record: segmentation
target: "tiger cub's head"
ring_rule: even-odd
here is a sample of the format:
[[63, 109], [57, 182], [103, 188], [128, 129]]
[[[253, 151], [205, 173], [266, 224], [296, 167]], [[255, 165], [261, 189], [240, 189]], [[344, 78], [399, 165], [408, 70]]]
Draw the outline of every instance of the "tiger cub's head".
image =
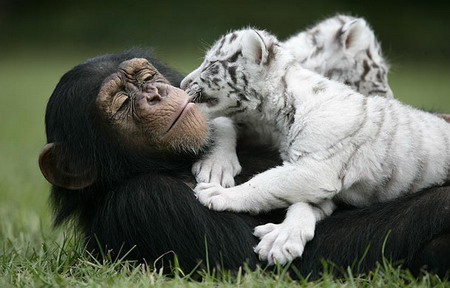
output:
[[257, 84], [263, 76], [262, 73], [266, 72], [274, 55], [275, 51], [280, 45], [276, 37], [262, 30], [246, 29], [235, 31], [224, 36], [219, 39], [206, 54], [203, 63], [195, 70], [185, 77], [181, 83], [181, 88], [186, 90], [194, 98], [194, 102], [199, 103], [201, 108], [212, 118], [220, 116], [231, 116], [248, 111], [257, 109], [261, 102], [261, 98], [257, 92], [258, 89]]
[[376, 38], [374, 33], [370, 27], [364, 19], [343, 15], [338, 15], [320, 22], [312, 27], [286, 40], [283, 45], [290, 50], [303, 67], [325, 76], [331, 79], [347, 84], [360, 93], [367, 96], [372, 96], [377, 95], [392, 98], [393, 95], [388, 83], [387, 77], [389, 66], [383, 57], [380, 45]]

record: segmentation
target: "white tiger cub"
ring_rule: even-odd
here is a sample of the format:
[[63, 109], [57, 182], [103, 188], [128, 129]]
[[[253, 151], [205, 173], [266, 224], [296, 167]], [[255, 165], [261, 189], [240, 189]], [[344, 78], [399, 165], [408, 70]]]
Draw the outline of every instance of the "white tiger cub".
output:
[[[392, 92], [388, 84], [387, 77], [389, 67], [382, 55], [381, 48], [371, 28], [364, 19], [343, 15], [337, 15], [322, 21], [308, 29], [290, 38], [283, 45], [292, 52], [297, 61], [301, 63], [303, 67], [312, 70], [329, 78], [346, 84], [364, 95], [369, 96], [377, 95], [392, 98]], [[228, 119], [220, 118], [212, 120], [212, 126], [216, 128], [213, 136], [216, 142], [211, 151], [193, 165], [192, 171], [198, 182], [219, 183], [224, 187], [234, 186], [234, 176], [240, 173], [241, 169], [236, 153], [236, 132], [232, 122]], [[260, 119], [256, 119], [258, 126], [245, 125], [240, 134], [245, 134], [247, 139], [252, 139], [257, 143], [273, 144], [279, 141], [269, 125], [264, 125]], [[239, 123], [239, 115], [235, 115], [234, 120]], [[229, 74], [233, 77], [233, 69]], [[186, 86], [187, 80], [182, 83]]]
[[389, 66], [384, 58], [382, 54], [381, 47], [375, 36], [373, 31], [366, 21], [362, 18], [357, 18], [346, 15], [337, 15], [322, 21], [310, 28], [290, 38], [284, 42], [283, 46], [291, 51], [296, 59], [301, 63], [303, 67], [316, 72], [330, 79], [344, 83], [350, 86], [355, 90], [366, 96], [385, 96], [389, 98], [393, 98], [392, 92], [388, 84], [387, 75], [389, 70]]
[[201, 104], [212, 117], [240, 115], [240, 120], [255, 121], [258, 117], [277, 132], [280, 140], [278, 145], [284, 164], [259, 174], [243, 184], [228, 189], [213, 183], [202, 183], [195, 188], [199, 201], [213, 210], [258, 213], [278, 208], [288, 207], [285, 220], [280, 224], [268, 224], [256, 227], [254, 234], [262, 239], [255, 249], [261, 258], [273, 262], [284, 263], [302, 255], [305, 243], [313, 238], [316, 222], [331, 214], [335, 207], [332, 198], [357, 206], [365, 206], [380, 201], [391, 199], [435, 185], [441, 185], [450, 178], [450, 125], [438, 117], [402, 104], [396, 100], [383, 97], [366, 97], [343, 84], [329, 79], [302, 67], [295, 58], [276, 38], [264, 31], [245, 29], [224, 35], [207, 54], [201, 66], [186, 78], [183, 83], [189, 92], [195, 94]]

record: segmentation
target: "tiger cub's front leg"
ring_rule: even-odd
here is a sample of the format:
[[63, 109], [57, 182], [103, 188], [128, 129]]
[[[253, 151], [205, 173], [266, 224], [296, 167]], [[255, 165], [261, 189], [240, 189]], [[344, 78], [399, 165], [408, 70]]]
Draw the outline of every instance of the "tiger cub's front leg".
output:
[[234, 177], [241, 172], [241, 166], [238, 159], [236, 151], [236, 144], [237, 136], [233, 121], [231, 119], [224, 117], [219, 117], [212, 120], [214, 145], [209, 153], [206, 154], [192, 166], [192, 172], [198, 183], [212, 183], [219, 184], [224, 187], [231, 187], [235, 185]]
[[229, 188], [224, 188], [219, 185], [211, 183], [201, 183], [195, 188], [196, 194], [200, 202], [211, 209], [219, 211], [226, 211], [257, 213], [269, 211], [278, 208], [285, 208], [297, 202], [316, 203], [322, 202], [335, 196], [341, 189], [342, 184], [337, 174], [339, 170], [323, 161], [301, 161], [295, 164], [286, 163], [281, 166], [270, 169], [257, 175], [248, 181], [240, 185]]

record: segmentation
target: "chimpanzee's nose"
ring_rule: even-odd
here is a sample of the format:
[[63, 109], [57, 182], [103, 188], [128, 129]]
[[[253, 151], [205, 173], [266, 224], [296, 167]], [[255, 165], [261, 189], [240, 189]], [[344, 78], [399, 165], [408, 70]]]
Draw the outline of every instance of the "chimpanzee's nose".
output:
[[144, 87], [142, 94], [142, 96], [146, 98], [148, 103], [153, 104], [155, 104], [159, 102], [164, 97], [168, 95], [169, 86], [167, 84], [153, 83], [154, 84], [149, 84]]

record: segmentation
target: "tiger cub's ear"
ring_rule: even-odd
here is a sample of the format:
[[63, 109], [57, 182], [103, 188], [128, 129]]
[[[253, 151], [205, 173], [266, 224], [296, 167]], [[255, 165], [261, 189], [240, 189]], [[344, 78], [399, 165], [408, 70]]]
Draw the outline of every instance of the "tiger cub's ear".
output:
[[265, 62], [268, 56], [269, 51], [268, 50], [265, 42], [261, 35], [256, 30], [250, 29], [243, 34], [241, 43], [242, 47], [242, 53], [244, 57], [255, 63], [259, 65]]
[[347, 23], [342, 27], [340, 37], [340, 43], [344, 49], [351, 53], [356, 53], [363, 50], [368, 49], [375, 40], [374, 34], [364, 19], [360, 18], [351, 21]]

